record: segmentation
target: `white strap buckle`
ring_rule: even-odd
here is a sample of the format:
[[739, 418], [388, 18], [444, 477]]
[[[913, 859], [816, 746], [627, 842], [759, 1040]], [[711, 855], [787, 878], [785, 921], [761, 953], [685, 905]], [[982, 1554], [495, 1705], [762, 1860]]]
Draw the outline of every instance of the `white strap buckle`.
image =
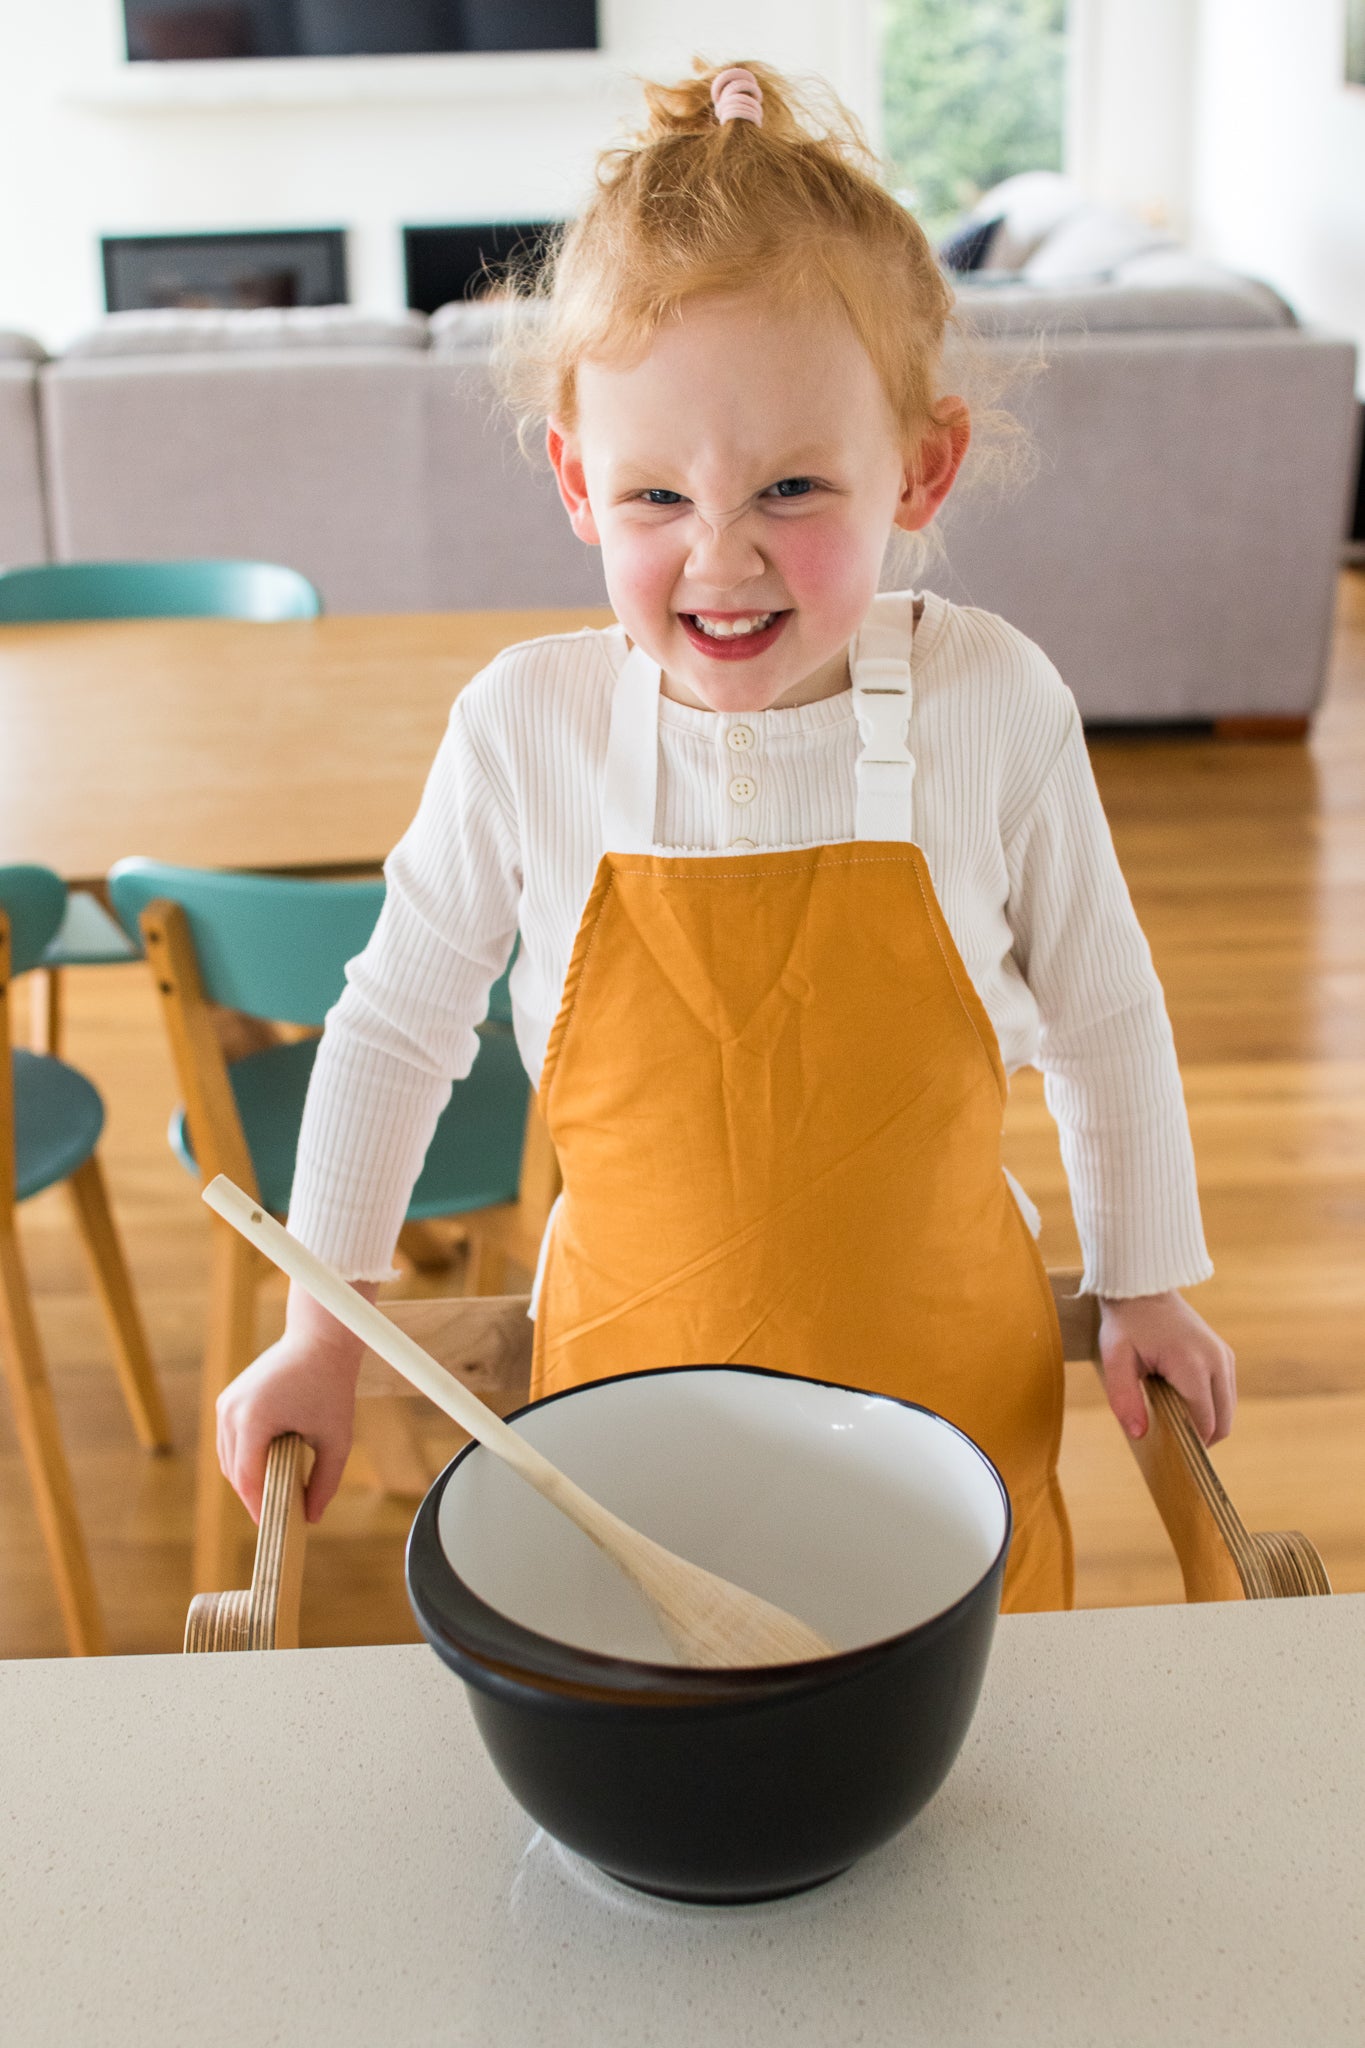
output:
[[913, 763], [907, 742], [911, 705], [910, 672], [907, 662], [888, 659], [870, 658], [857, 662], [853, 682], [854, 706], [863, 747], [863, 760], [871, 762]]

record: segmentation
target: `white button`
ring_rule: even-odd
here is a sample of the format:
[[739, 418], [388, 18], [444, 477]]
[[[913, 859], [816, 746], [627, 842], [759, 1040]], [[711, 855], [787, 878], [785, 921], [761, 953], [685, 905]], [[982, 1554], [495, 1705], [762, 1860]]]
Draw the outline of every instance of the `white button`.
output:
[[733, 778], [730, 783], [728, 792], [731, 800], [737, 804], [746, 805], [753, 800], [757, 792], [757, 782], [750, 776], [742, 775]]
[[752, 729], [743, 725], [736, 725], [727, 731], [727, 744], [733, 751], [743, 752], [752, 748], [756, 740]]
[[756, 842], [749, 837], [739, 837], [732, 840], [729, 844], [732, 850], [752, 850], [756, 848]]

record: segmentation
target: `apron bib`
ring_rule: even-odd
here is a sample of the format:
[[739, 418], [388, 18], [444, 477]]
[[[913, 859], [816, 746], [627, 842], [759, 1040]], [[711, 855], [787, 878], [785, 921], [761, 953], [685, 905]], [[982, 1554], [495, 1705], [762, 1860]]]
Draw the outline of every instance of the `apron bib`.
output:
[[947, 929], [922, 851], [911, 842], [910, 600], [881, 600], [853, 645], [852, 680], [861, 741], [853, 843], [705, 858], [653, 853], [660, 669], [634, 649], [616, 681], [604, 801], [605, 852], [581, 923], [542, 1074], [539, 1097], [565, 1183], [546, 1249], [535, 1332], [533, 1398], [613, 1375], [683, 1363], [752, 1364], [923, 1402], [965, 1430], [996, 1462], [1010, 1493], [1016, 1528], [1003, 1592], [1006, 1610], [1071, 1605], [1072, 1547], [1057, 1477], [1063, 1386], [1060, 1338], [1045, 1269], [1004, 1176], [1000, 1142], [1007, 1084], [993, 1028]]

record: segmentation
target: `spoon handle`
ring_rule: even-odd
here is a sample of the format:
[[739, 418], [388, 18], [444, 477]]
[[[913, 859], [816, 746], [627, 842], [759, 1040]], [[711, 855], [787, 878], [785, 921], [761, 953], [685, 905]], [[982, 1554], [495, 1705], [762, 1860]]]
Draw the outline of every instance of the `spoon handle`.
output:
[[515, 1470], [613, 1556], [623, 1534], [632, 1535], [619, 1520], [582, 1490], [347, 1282], [337, 1270], [315, 1256], [281, 1224], [226, 1176], [218, 1175], [203, 1191], [203, 1200], [262, 1253], [469, 1434]]

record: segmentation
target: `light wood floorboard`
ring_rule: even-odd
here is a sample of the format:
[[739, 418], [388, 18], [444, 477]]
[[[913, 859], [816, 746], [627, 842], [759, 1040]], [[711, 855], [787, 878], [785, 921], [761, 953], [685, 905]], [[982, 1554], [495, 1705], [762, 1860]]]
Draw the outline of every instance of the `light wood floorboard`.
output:
[[[1302, 1527], [1320, 1547], [1339, 1590], [1365, 1590], [1365, 676], [1365, 574], [1343, 576], [1331, 691], [1307, 745], [1097, 737], [1091, 751], [1119, 850], [1165, 986], [1183, 1068], [1216, 1277], [1193, 1298], [1237, 1348], [1242, 1399], [1236, 1430], [1214, 1459], [1250, 1527]], [[103, 1160], [176, 1434], [173, 1455], [151, 1459], [135, 1445], [67, 1204], [54, 1192], [25, 1205], [20, 1228], [112, 1646], [127, 1653], [177, 1650], [188, 1600], [193, 1420], [207, 1261], [207, 1218], [164, 1142], [174, 1092], [151, 989], [141, 968], [71, 974], [68, 1055], [98, 1082], [109, 1108]], [[1083, 1605], [1177, 1600], [1180, 1580], [1136, 1471], [1090, 1373], [1072, 1369], [1063, 1473], [1078, 1538], [1078, 1594]], [[410, 1509], [353, 1479], [311, 1542], [304, 1597], [304, 1641], [316, 1644], [414, 1639], [400, 1565]], [[63, 1635], [10, 1422], [0, 1401], [0, 1656], [62, 1655]], [[1043, 1208], [1048, 1262], [1076, 1258], [1058, 1150], [1037, 1075], [1017, 1076], [1007, 1124], [1008, 1160]], [[440, 1416], [425, 1424], [434, 1468], [448, 1439]], [[262, 1341], [279, 1319], [278, 1291], [263, 1306]], [[432, 1288], [456, 1289], [458, 1270]]]

